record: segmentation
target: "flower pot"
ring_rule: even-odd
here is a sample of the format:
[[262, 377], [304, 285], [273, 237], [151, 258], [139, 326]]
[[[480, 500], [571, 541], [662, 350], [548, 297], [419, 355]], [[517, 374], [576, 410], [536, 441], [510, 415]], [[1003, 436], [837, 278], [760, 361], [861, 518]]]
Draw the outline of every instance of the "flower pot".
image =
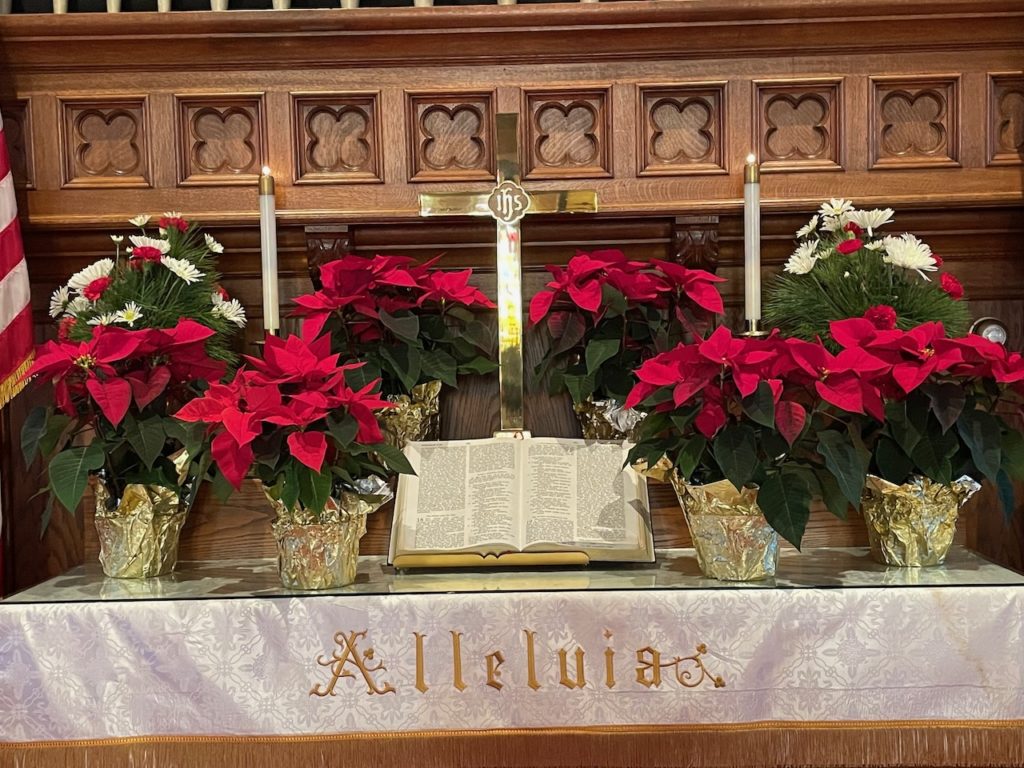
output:
[[621, 402], [609, 399], [596, 400], [588, 399], [573, 406], [582, 429], [583, 437], [587, 439], [616, 440], [633, 440], [636, 431], [646, 414], [635, 409], [623, 407]]
[[265, 493], [278, 515], [272, 525], [279, 552], [279, 574], [283, 586], [289, 589], [318, 590], [342, 587], [355, 581], [358, 565], [359, 541], [366, 531], [366, 517], [384, 503], [381, 497], [370, 498], [349, 492], [328, 499], [325, 509], [318, 516], [298, 506], [288, 510], [280, 500], [274, 499], [264, 487]]
[[866, 524], [872, 556], [877, 561], [891, 566], [914, 567], [937, 565], [943, 563], [953, 540], [959, 509], [981, 486], [966, 476], [950, 484], [941, 484], [919, 476], [901, 486], [869, 474], [862, 498], [862, 511]]
[[436, 440], [440, 438], [439, 399], [442, 383], [439, 379], [416, 385], [410, 395], [387, 396], [387, 401], [395, 403], [394, 407], [380, 412], [381, 427], [387, 442], [402, 450], [409, 441]]
[[104, 573], [109, 577], [138, 579], [165, 575], [173, 570], [177, 562], [179, 537], [191, 503], [191, 493], [183, 499], [176, 490], [157, 485], [127, 484], [121, 499], [114, 499], [104, 478], [95, 476], [91, 479], [96, 501], [95, 523], [100, 545], [99, 557]]
[[707, 577], [729, 581], [753, 581], [773, 577], [776, 571], [779, 549], [779, 536], [770, 526], [756, 503], [756, 489], [745, 489], [740, 493], [727, 479], [706, 485], [689, 485], [677, 475], [672, 475], [672, 483], [686, 518], [702, 573]]

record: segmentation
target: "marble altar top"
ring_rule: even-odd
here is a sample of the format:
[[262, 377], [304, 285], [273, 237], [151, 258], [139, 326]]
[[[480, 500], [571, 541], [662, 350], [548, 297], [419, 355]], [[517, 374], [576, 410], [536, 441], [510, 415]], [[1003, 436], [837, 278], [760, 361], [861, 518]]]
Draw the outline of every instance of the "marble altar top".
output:
[[803, 551], [782, 550], [776, 578], [758, 582], [722, 582], [701, 576], [693, 549], [659, 550], [656, 564], [608, 564], [586, 567], [556, 567], [526, 570], [431, 570], [397, 571], [381, 556], [361, 557], [356, 582], [340, 589], [305, 593], [284, 589], [278, 580], [276, 560], [271, 558], [180, 562], [172, 575], [146, 580], [106, 579], [97, 562], [78, 566], [59, 576], [9, 597], [1, 603], [92, 602], [106, 600], [176, 600], [293, 597], [298, 594], [334, 595], [431, 594], [492, 592], [587, 591], [722, 589], [804, 589], [967, 586], [1024, 586], [1024, 576], [1003, 568], [964, 548], [954, 546], [943, 566], [924, 568], [890, 568], [872, 561], [867, 548], [818, 548]]

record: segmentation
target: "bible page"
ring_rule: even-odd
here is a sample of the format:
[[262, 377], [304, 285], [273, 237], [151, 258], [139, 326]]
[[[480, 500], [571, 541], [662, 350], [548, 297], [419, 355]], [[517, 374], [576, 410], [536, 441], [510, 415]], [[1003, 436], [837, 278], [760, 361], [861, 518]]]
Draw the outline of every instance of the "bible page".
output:
[[466, 440], [410, 443], [405, 452], [417, 474], [400, 476], [392, 538], [391, 557], [401, 553], [474, 551], [487, 545], [515, 548], [513, 509], [517, 465], [515, 449], [494, 440]]

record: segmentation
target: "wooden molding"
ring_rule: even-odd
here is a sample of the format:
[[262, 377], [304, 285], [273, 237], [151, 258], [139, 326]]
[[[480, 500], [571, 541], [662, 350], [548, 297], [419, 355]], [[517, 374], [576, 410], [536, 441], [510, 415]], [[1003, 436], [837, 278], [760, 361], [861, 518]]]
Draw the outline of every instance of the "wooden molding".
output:
[[700, 175], [726, 173], [727, 132], [725, 82], [669, 85], [638, 85], [638, 112], [636, 121], [638, 142], [638, 176], [671, 175]]

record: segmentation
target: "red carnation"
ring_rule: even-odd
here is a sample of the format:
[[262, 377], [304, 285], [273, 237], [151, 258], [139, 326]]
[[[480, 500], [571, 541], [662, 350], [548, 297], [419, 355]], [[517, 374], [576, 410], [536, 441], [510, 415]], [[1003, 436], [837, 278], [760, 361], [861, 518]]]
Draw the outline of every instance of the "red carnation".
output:
[[159, 249], [151, 246], [138, 246], [132, 249], [131, 258], [132, 266], [141, 267], [143, 262], [159, 263], [162, 259], [162, 255]]
[[855, 237], [854, 239], [846, 240], [836, 246], [836, 250], [843, 255], [848, 255], [860, 250], [863, 246], [863, 241]]
[[228, 293], [222, 286], [218, 285], [216, 288], [217, 292], [223, 301], [228, 302], [231, 298]]
[[83, 289], [82, 294], [86, 299], [94, 302], [98, 300], [113, 282], [111, 278], [104, 276], [93, 280]]
[[853, 233], [857, 238], [862, 234], [864, 230], [854, 222], [850, 221], [843, 227], [843, 231]]
[[941, 268], [944, 263], [944, 259], [938, 255], [933, 253], [932, 256], [936, 267]]
[[159, 228], [166, 230], [172, 228], [176, 228], [179, 232], [184, 233], [188, 230], [189, 226], [188, 222], [184, 218], [177, 216], [164, 216], [159, 219], [158, 224]]
[[961, 299], [964, 294], [964, 289], [962, 284], [956, 277], [949, 273], [943, 273], [940, 279], [940, 283], [942, 288], [952, 299], [957, 300]]
[[878, 305], [868, 309], [863, 316], [866, 319], [878, 330], [891, 330], [895, 329], [897, 320], [897, 314], [894, 308], [888, 305]]
[[67, 316], [62, 319], [58, 325], [57, 333], [59, 341], [67, 341], [71, 330], [77, 324], [77, 318], [71, 316]]

